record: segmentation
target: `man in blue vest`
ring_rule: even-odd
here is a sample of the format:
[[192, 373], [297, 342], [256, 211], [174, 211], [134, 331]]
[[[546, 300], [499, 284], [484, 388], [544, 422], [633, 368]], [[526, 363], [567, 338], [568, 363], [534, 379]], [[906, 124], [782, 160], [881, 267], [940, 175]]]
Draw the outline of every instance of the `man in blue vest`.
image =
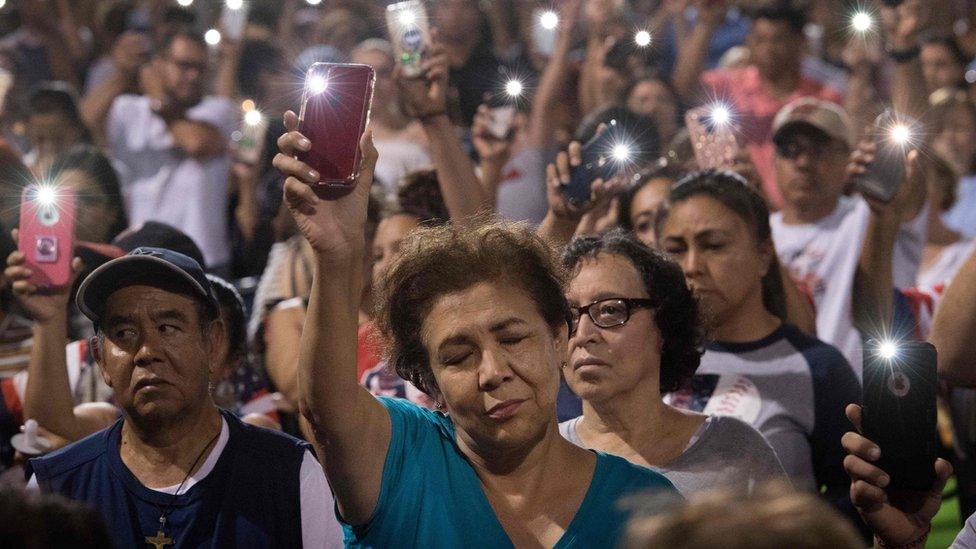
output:
[[[107, 384], [111, 386], [123, 417], [113, 426], [30, 463], [33, 474], [30, 485], [99, 507], [118, 546], [132, 547], [209, 546], [259, 547], [340, 546], [341, 532], [334, 517], [332, 497], [321, 468], [304, 443], [285, 435], [243, 424], [234, 415], [216, 408], [209, 391], [213, 365], [219, 364], [219, 344], [225, 333], [214, 292], [198, 262], [184, 255], [160, 248], [139, 248], [94, 270], [79, 286], [76, 305], [97, 327], [92, 349]], [[19, 251], [10, 256], [6, 272], [15, 292], [35, 319], [35, 352], [63, 358], [68, 290], [40, 292], [27, 281], [30, 274]]]

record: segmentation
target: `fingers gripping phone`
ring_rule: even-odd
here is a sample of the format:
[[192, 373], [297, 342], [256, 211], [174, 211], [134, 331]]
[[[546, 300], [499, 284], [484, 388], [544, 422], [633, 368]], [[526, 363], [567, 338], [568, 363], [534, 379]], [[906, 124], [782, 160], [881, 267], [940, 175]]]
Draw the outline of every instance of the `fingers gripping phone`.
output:
[[695, 157], [699, 168], [703, 170], [713, 169], [720, 170], [727, 170], [732, 168], [740, 151], [740, 147], [736, 138], [733, 125], [723, 118], [729, 116], [726, 109], [721, 120], [716, 114], [721, 107], [704, 106], [691, 109], [686, 113], [685, 120]]
[[580, 152], [581, 160], [580, 165], [570, 168], [570, 182], [560, 187], [561, 191], [566, 195], [569, 202], [574, 205], [582, 205], [590, 200], [592, 183], [597, 179], [608, 180], [630, 164], [632, 154], [624, 137], [622, 129], [614, 120], [609, 125], [603, 132], [596, 135], [583, 145]]
[[76, 199], [72, 189], [45, 185], [30, 185], [23, 190], [21, 200], [18, 248], [25, 256], [24, 266], [32, 271], [29, 281], [34, 286], [52, 288], [67, 286], [71, 279], [71, 263], [73, 256]]
[[889, 109], [881, 113], [874, 121], [873, 132], [877, 146], [874, 159], [867, 167], [867, 171], [854, 177], [853, 182], [861, 193], [885, 202], [891, 201], [897, 193], [905, 177], [905, 161], [911, 148], [911, 133], [916, 124], [914, 120], [908, 117], [899, 115]]
[[422, 2], [418, 0], [411, 0], [392, 4], [387, 7], [386, 20], [389, 36], [394, 48], [397, 62], [401, 65], [404, 76], [411, 78], [420, 76], [422, 72], [421, 65], [423, 54], [431, 43], [430, 33], [427, 14]]
[[307, 72], [300, 114], [299, 130], [311, 143], [311, 149], [296, 156], [320, 174], [320, 181], [313, 188], [322, 199], [333, 200], [352, 192], [361, 167], [362, 159], [359, 143], [368, 121], [375, 79], [374, 70], [369, 65], [351, 64], [314, 63]]
[[930, 490], [935, 479], [934, 464], [937, 456], [936, 403], [938, 388], [936, 348], [927, 342], [907, 341], [895, 343], [881, 343], [870, 339], [864, 347], [864, 380], [862, 398], [862, 427], [864, 435], [878, 445], [882, 455], [875, 464], [890, 476], [889, 488], [922, 491]]

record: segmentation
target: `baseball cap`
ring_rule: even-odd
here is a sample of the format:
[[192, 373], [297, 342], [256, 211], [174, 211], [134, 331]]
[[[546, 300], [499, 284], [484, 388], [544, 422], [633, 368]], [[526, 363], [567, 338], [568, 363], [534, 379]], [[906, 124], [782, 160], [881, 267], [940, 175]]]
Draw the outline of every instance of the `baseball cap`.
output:
[[197, 297], [214, 311], [219, 311], [219, 305], [213, 289], [202, 268], [198, 262], [183, 254], [163, 248], [140, 247], [119, 258], [110, 261], [100, 266], [84, 279], [77, 292], [76, 303], [81, 312], [93, 322], [97, 324], [102, 318], [106, 301], [111, 294], [124, 287], [139, 284], [167, 289], [181, 290]]
[[850, 121], [845, 111], [833, 103], [810, 97], [805, 97], [793, 101], [782, 108], [775, 116], [772, 128], [773, 140], [775, 141], [787, 131], [802, 125], [811, 126], [823, 132], [833, 139], [840, 141], [850, 147]]
[[185, 255], [195, 260], [201, 267], [206, 268], [206, 264], [201, 250], [190, 237], [180, 230], [170, 225], [156, 221], [148, 221], [138, 226], [131, 228], [121, 233], [111, 243], [127, 253], [141, 247], [165, 248]]

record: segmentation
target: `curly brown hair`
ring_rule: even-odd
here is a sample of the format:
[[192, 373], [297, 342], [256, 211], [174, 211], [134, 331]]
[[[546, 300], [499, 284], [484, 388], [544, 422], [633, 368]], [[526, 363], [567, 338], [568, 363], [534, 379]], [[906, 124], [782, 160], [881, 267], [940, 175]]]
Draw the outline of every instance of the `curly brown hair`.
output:
[[534, 301], [540, 314], [555, 334], [563, 326], [569, 327], [571, 315], [564, 293], [566, 275], [553, 250], [525, 224], [493, 221], [482, 223], [475, 227], [460, 227], [453, 224], [420, 228], [411, 232], [402, 244], [398, 257], [379, 282], [376, 317], [376, 325], [386, 343], [386, 358], [397, 374], [436, 400], [440, 400], [441, 394], [433, 375], [428, 352], [421, 337], [423, 324], [437, 299], [445, 295], [465, 290], [479, 283], [490, 282], [520, 288]]

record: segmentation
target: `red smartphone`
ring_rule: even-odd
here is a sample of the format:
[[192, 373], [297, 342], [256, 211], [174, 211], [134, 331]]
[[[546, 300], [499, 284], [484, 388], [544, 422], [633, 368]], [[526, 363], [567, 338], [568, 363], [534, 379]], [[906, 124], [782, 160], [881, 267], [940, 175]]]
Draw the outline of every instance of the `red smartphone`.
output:
[[72, 189], [45, 185], [30, 185], [23, 190], [21, 200], [18, 248], [25, 256], [25, 266], [33, 272], [29, 282], [39, 287], [66, 287], [71, 279], [71, 264], [74, 244], [76, 199]]
[[324, 199], [334, 200], [352, 192], [360, 171], [362, 159], [359, 143], [368, 121], [376, 73], [371, 66], [359, 64], [314, 63], [307, 72], [299, 118], [299, 131], [311, 141], [311, 149], [307, 152], [299, 153], [298, 158], [320, 173], [320, 181], [313, 187], [317, 195]]

